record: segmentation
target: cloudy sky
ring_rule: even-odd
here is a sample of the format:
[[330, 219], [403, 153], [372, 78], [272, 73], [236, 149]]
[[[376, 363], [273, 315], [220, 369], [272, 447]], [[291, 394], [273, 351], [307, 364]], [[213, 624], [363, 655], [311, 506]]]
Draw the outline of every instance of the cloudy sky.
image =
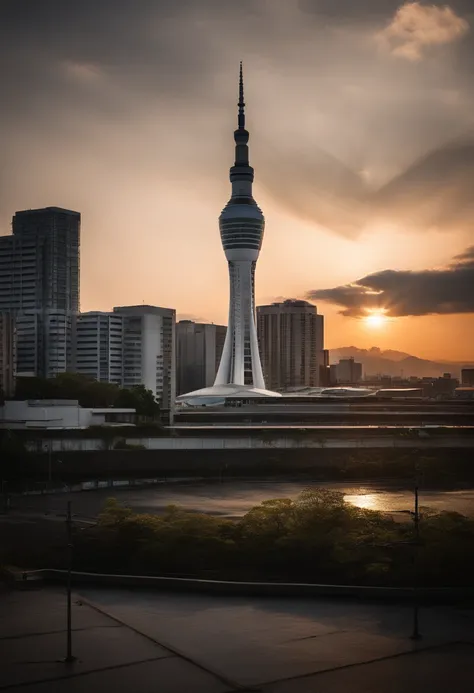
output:
[[[216, 220], [229, 195], [228, 169], [232, 162], [238, 62], [244, 60], [251, 161], [256, 171], [254, 194], [266, 216], [266, 233], [257, 271], [257, 304], [285, 297], [308, 297], [326, 316], [326, 346], [392, 347], [427, 357], [463, 360], [474, 359], [474, 9], [472, 0], [454, 0], [447, 5], [383, 0], [88, 0], [3, 0], [0, 27], [0, 61], [2, 92], [0, 103], [0, 233], [9, 233], [14, 210], [51, 205], [72, 208], [82, 212], [81, 309], [109, 309], [115, 305], [144, 302], [173, 307], [182, 315], [225, 323], [227, 310], [227, 271]], [[366, 320], [377, 313], [385, 320]]]

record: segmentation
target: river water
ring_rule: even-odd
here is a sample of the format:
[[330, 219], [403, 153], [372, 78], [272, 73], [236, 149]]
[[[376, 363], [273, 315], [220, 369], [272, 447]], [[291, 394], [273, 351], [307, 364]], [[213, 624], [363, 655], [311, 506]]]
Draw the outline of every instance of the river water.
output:
[[[68, 499], [72, 501], [74, 514], [89, 517], [95, 517], [108, 497], [114, 497], [122, 503], [141, 513], [161, 513], [168, 504], [176, 504], [189, 511], [200, 512], [232, 518], [241, 516], [263, 501], [275, 498], [295, 498], [304, 488], [315, 487], [337, 490], [344, 494], [346, 501], [359, 507], [387, 512], [396, 512], [414, 510], [414, 495], [412, 490], [379, 484], [318, 483], [298, 482], [224, 480], [220, 482], [202, 482], [170, 483], [152, 487], [132, 488], [114, 488], [66, 494], [23, 497], [18, 503], [21, 508], [40, 511], [63, 512]], [[447, 490], [420, 489], [420, 507], [426, 506], [438, 511], [454, 511], [474, 517], [474, 489]]]

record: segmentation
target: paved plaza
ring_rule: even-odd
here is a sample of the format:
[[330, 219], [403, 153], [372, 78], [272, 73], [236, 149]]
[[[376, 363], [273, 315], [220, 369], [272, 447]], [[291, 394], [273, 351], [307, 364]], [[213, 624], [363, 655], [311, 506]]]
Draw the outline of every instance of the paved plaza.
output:
[[109, 691], [116, 693], [230, 693], [234, 691], [261, 691], [265, 693], [364, 693], [439, 693], [449, 690], [461, 693], [474, 691], [474, 610], [444, 607], [421, 609], [422, 640], [411, 640], [411, 610], [408, 606], [372, 604], [350, 601], [215, 596], [82, 588], [73, 597], [73, 665], [62, 662], [66, 652], [66, 601], [64, 591], [57, 588], [0, 592], [0, 690], [39, 693], [91, 693]]

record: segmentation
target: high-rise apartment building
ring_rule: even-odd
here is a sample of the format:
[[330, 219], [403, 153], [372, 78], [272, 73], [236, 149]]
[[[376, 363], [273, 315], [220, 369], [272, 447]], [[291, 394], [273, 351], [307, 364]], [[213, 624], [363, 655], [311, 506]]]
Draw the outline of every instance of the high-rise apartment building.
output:
[[318, 314], [314, 305], [302, 300], [287, 300], [283, 302], [257, 307], [257, 326], [261, 360], [266, 384], [270, 390], [285, 390], [297, 387], [316, 387], [320, 385], [320, 377], [321, 367], [325, 365], [324, 350], [324, 317]]
[[214, 382], [221, 357], [227, 330], [226, 326], [211, 324], [198, 323], [188, 320], [184, 320], [176, 323], [176, 367], [177, 391], [178, 395], [195, 390], [212, 386]]
[[75, 334], [75, 351], [74, 370], [79, 373], [93, 378], [102, 382], [110, 382], [122, 387], [123, 383], [123, 344], [124, 316], [109, 312], [87, 312], [79, 315], [77, 319]]
[[114, 307], [114, 314], [123, 317], [123, 386], [127, 388], [141, 384], [153, 392], [164, 409], [170, 409], [176, 397], [176, 379], [175, 310], [171, 309], [145, 305]]
[[109, 382], [125, 388], [141, 385], [152, 391], [164, 409], [168, 409], [175, 398], [175, 311], [171, 309], [143, 305], [116, 307], [113, 312], [88, 312], [79, 315], [76, 322], [74, 370], [103, 382]]
[[13, 314], [9, 312], [0, 312], [0, 391], [6, 396], [13, 396], [15, 388], [16, 366], [16, 337], [15, 320]]
[[16, 322], [17, 348], [17, 374], [51, 377], [72, 367], [72, 335], [75, 317], [79, 309], [79, 270], [80, 216], [78, 212], [55, 207], [15, 212], [12, 222], [13, 234], [0, 237], [0, 311], [13, 312]]
[[353, 357], [346, 359], [341, 359], [335, 366], [334, 372], [337, 383], [346, 384], [357, 384], [362, 378], [362, 363], [356, 362]]

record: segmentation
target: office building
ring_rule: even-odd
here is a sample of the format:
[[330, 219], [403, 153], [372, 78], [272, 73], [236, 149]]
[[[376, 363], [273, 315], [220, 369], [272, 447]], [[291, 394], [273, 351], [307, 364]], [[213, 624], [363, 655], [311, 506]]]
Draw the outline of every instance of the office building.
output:
[[74, 370], [79, 373], [90, 377], [102, 382], [110, 382], [121, 387], [123, 383], [123, 327], [124, 319], [122, 315], [108, 312], [87, 312], [79, 315], [76, 322], [75, 339], [75, 349]]
[[474, 368], [463, 368], [461, 371], [461, 382], [462, 386], [466, 386], [470, 387], [474, 386]]
[[6, 396], [12, 396], [15, 390], [16, 362], [16, 334], [14, 317], [12, 313], [4, 312], [0, 312], [0, 393]]
[[336, 364], [333, 372], [335, 371], [336, 382], [343, 384], [354, 384], [360, 382], [362, 378], [362, 363], [356, 362], [353, 357], [348, 359], [342, 359]]
[[15, 212], [12, 223], [13, 234], [0, 237], [0, 311], [11, 311], [15, 315], [17, 347], [17, 374], [51, 377], [72, 367], [72, 336], [75, 318], [79, 309], [79, 269], [80, 213], [56, 207], [47, 208]]
[[176, 358], [175, 335], [175, 310], [171, 309], [145, 305], [114, 307], [114, 314], [123, 316], [123, 387], [128, 388], [142, 384], [153, 393], [164, 409], [170, 409], [176, 397]]
[[176, 369], [177, 391], [178, 395], [198, 389], [213, 386], [223, 349], [227, 328], [221, 325], [197, 323], [189, 320], [184, 320], [176, 323]]
[[285, 300], [287, 301], [257, 307], [257, 321], [259, 345], [265, 381], [270, 390], [287, 390], [300, 387], [316, 387], [322, 384], [320, 380], [321, 373], [326, 365], [324, 354], [324, 317], [318, 314], [315, 305], [302, 300]]

